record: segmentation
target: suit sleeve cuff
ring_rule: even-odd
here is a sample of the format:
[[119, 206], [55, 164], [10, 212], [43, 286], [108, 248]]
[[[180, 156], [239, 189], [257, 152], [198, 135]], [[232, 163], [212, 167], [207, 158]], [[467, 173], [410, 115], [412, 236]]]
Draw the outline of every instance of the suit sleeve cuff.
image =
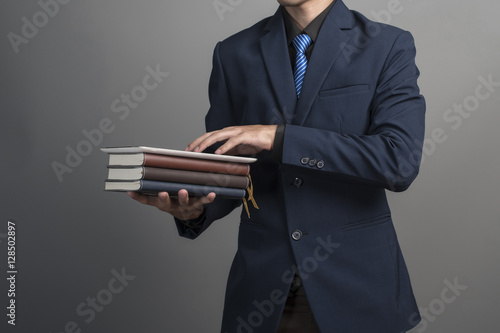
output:
[[188, 220], [183, 220], [175, 219], [179, 222], [188, 228], [193, 229], [195, 229], [201, 226], [202, 226], [205, 221], [206, 217], [206, 214], [205, 209], [202, 214], [198, 217], [194, 219]]
[[283, 150], [284, 140], [285, 128], [285, 124], [281, 124], [277, 126], [277, 128], [273, 145], [272, 155], [278, 162], [282, 162]]

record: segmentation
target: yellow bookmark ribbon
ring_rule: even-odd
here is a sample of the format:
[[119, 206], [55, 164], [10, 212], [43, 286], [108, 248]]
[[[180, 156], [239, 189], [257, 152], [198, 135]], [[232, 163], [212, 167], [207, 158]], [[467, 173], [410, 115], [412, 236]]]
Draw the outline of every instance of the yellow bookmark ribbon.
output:
[[259, 209], [259, 208], [254, 197], [253, 190], [253, 185], [252, 180], [250, 174], [248, 176], [250, 184], [249, 185], [247, 189], [248, 196], [248, 200], [247, 198], [243, 198], [243, 203], [248, 216], [250, 219], [250, 214], [248, 205], [248, 201], [251, 201], [255, 209]]

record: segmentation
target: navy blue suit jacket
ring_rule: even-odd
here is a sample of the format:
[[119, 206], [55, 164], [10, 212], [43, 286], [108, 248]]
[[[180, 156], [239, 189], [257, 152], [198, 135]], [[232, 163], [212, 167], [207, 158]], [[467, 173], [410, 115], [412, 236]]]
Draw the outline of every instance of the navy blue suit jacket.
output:
[[[384, 190], [401, 191], [407, 189], [418, 173], [424, 132], [425, 103], [417, 85], [418, 70], [415, 64], [415, 49], [412, 34], [393, 27], [372, 22], [357, 12], [348, 10], [341, 0], [337, 1], [323, 24], [310, 58], [300, 98], [297, 100], [281, 11], [218, 44], [215, 49], [209, 91], [211, 107], [206, 117], [206, 130], [211, 131], [229, 126], [255, 124], [286, 124], [281, 164], [267, 151], [260, 153], [251, 170], [259, 210], [250, 208], [251, 218], [242, 210], [238, 240], [238, 249], [228, 277], [222, 332], [275, 332], [279, 321], [294, 272], [299, 271], [317, 323], [322, 332], [351, 333], [397, 333], [408, 330], [419, 322], [419, 316], [408, 274], [392, 222]], [[180, 236], [195, 238], [216, 220], [223, 217], [242, 203], [235, 200], [217, 199], [206, 207], [206, 216], [201, 227], [191, 228], [177, 221]]]

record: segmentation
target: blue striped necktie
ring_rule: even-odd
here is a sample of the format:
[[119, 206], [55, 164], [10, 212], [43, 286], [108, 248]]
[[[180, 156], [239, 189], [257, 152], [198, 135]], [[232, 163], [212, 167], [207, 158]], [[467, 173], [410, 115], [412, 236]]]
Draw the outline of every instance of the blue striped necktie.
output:
[[306, 34], [298, 34], [294, 39], [292, 43], [297, 52], [294, 74], [295, 85], [297, 94], [297, 98], [299, 98], [308, 62], [305, 53], [306, 49], [308, 48], [312, 41], [310, 37]]

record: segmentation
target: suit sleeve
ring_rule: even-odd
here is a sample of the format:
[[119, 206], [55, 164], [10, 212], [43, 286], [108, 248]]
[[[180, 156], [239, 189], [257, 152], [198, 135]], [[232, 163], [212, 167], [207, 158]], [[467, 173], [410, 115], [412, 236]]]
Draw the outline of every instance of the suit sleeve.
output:
[[417, 83], [419, 72], [415, 64], [415, 50], [413, 38], [409, 32], [403, 32], [396, 38], [388, 55], [378, 80], [370, 112], [371, 120], [368, 131], [363, 135], [342, 134], [330, 131], [291, 125], [286, 125], [283, 153], [283, 164], [305, 168], [309, 167], [300, 163], [302, 157], [311, 156], [324, 162], [324, 167], [316, 172], [323, 172], [327, 175], [357, 182], [373, 184], [394, 191], [403, 191], [407, 189], [418, 174], [420, 164], [424, 134], [425, 102], [419, 91]]
[[[209, 84], [209, 97], [211, 106], [205, 118], [206, 130], [208, 132], [231, 126], [237, 125], [231, 101], [229, 88], [228, 88], [219, 55], [221, 43], [218, 43], [215, 49], [213, 57], [213, 66]], [[196, 238], [202, 233], [215, 221], [226, 216], [243, 203], [240, 200], [217, 198], [210, 204], [205, 205], [204, 215], [201, 221], [192, 226], [177, 219], [175, 219], [179, 234], [181, 236], [192, 239]], [[217, 147], [214, 146], [207, 148], [206, 152], [214, 152]]]

